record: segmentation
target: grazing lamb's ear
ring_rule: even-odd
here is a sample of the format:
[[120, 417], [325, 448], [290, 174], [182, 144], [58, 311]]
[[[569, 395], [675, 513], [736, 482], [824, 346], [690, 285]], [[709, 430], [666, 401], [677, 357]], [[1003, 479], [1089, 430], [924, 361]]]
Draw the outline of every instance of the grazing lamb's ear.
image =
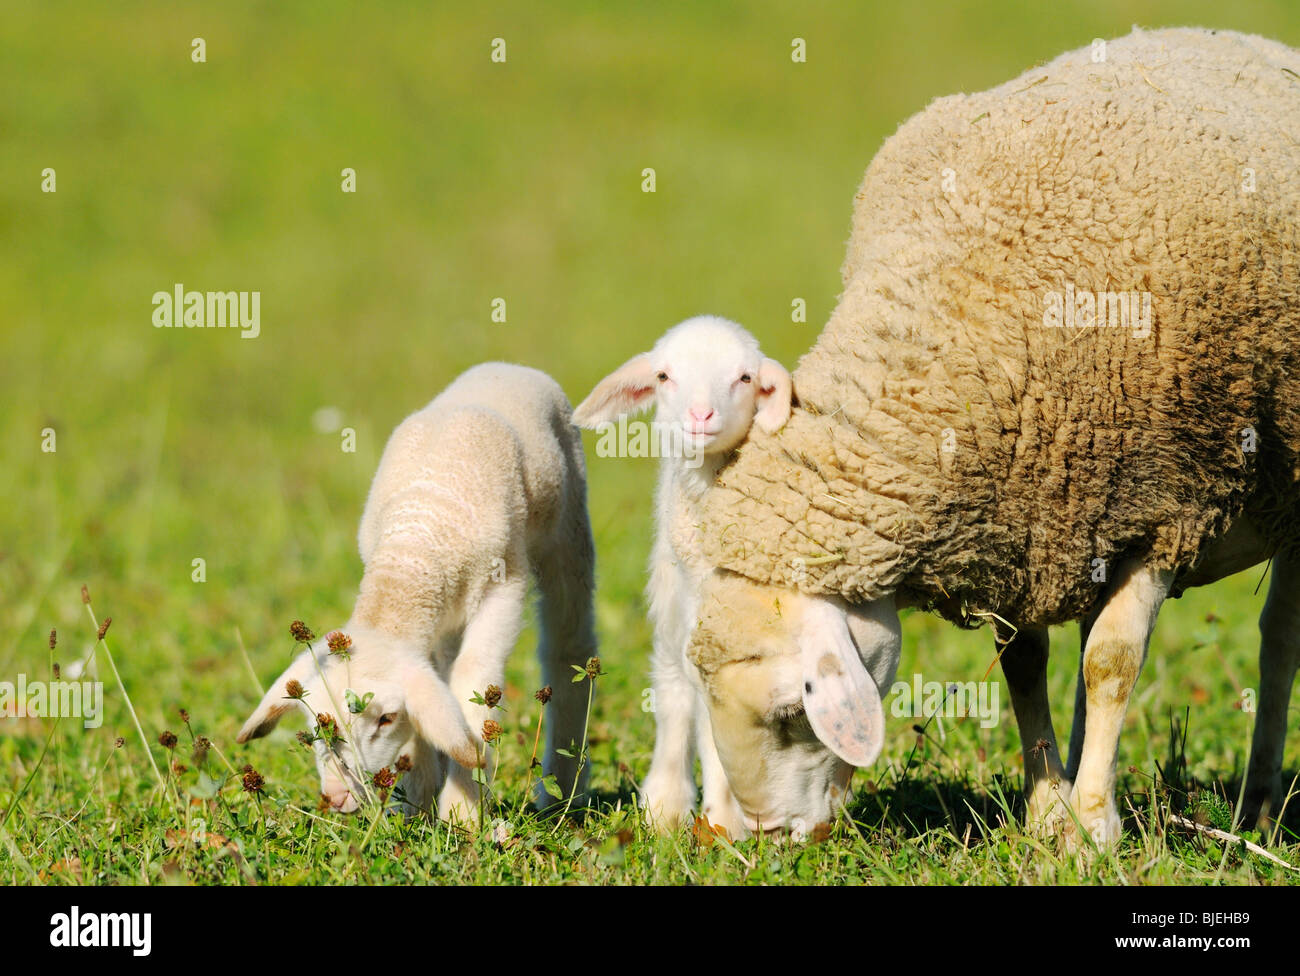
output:
[[467, 768], [477, 768], [484, 765], [477, 748], [481, 742], [471, 731], [454, 696], [442, 678], [428, 664], [411, 664], [400, 671], [399, 682], [405, 687], [407, 712], [418, 733], [439, 751], [448, 755], [459, 764]]
[[623, 415], [640, 411], [652, 405], [657, 385], [657, 375], [649, 354], [644, 353], [634, 357], [598, 383], [591, 393], [573, 412], [573, 421], [577, 426], [590, 429], [615, 420]]
[[792, 379], [790, 374], [778, 361], [765, 357], [758, 373], [757, 410], [754, 421], [765, 433], [774, 433], [782, 428], [790, 417], [793, 394]]
[[883, 746], [884, 718], [882, 701], [875, 681], [865, 669], [848, 627], [846, 611], [829, 600], [810, 597], [801, 624], [799, 638], [802, 674], [804, 683], [802, 699], [809, 722], [818, 739], [846, 762], [857, 767], [869, 766], [878, 756]]
[[[296, 707], [294, 700], [287, 698], [285, 687], [290, 680], [295, 680], [304, 685], [320, 680], [317, 665], [313, 660], [312, 651], [304, 650], [272, 684], [261, 701], [244, 724], [236, 738], [237, 744], [265, 736], [272, 730], [283, 716]], [[325, 667], [327, 654], [321, 653], [318, 657], [321, 667]]]

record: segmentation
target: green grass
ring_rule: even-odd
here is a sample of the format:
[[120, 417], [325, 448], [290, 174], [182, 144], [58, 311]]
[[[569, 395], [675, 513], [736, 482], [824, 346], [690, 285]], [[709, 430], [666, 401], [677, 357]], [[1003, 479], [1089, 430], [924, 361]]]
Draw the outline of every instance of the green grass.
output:
[[[1300, 12], [1280, 4], [968, 2], [940, 7], [682, 3], [515, 5], [451, 12], [398, 2], [360, 13], [352, 4], [10, 3], [0, 21], [0, 254], [0, 438], [10, 475], [0, 483], [0, 681], [42, 677], [87, 655], [95, 638], [79, 592], [88, 583], [97, 615], [114, 618], [106, 639], [167, 785], [160, 788], [103, 651], [95, 655], [108, 713], [103, 726], [0, 719], [0, 882], [587, 882], [1257, 883], [1296, 880], [1261, 858], [1162, 826], [1170, 809], [1214, 810], [1213, 791], [1234, 798], [1247, 753], [1251, 716], [1232, 706], [1256, 680], [1257, 571], [1167, 606], [1120, 745], [1124, 844], [1086, 869], [1029, 839], [1019, 827], [1020, 753], [1004, 686], [1000, 725], [928, 726], [920, 746], [909, 719], [892, 719], [881, 763], [857, 774], [854, 818], [809, 845], [649, 836], [632, 805], [653, 744], [653, 716], [641, 710], [650, 640], [641, 591], [649, 544], [653, 462], [589, 458], [602, 662], [589, 746], [598, 804], [580, 826], [519, 813], [537, 711], [531, 629], [512, 660], [498, 790], [487, 819], [512, 822], [506, 842], [427, 821], [317, 815], [313, 765], [288, 728], [245, 748], [232, 738], [261, 692], [242, 656], [241, 641], [261, 683], [273, 679], [292, 652], [287, 623], [299, 617], [320, 630], [346, 618], [360, 575], [354, 531], [387, 432], [472, 362], [508, 357], [552, 372], [573, 398], [680, 318], [710, 310], [749, 324], [771, 354], [793, 364], [833, 308], [853, 192], [870, 156], [901, 121], [940, 94], [988, 87], [1064, 50], [1141, 25], [1196, 23], [1246, 29], [1300, 45]], [[262, 292], [262, 336], [152, 328], [150, 296], [174, 285]], [[991, 637], [908, 616], [900, 675], [978, 681], [994, 659]], [[1078, 639], [1072, 627], [1056, 634], [1050, 686], [1062, 739], [1067, 734]], [[355, 454], [312, 424], [318, 409], [331, 406], [358, 435]], [[200, 776], [178, 708], [215, 744]], [[251, 761], [266, 779], [260, 800], [231, 772]], [[1185, 755], [1169, 757], [1170, 725], [1188, 709]], [[183, 774], [169, 773], [162, 731], [177, 732]], [[1278, 853], [1300, 863], [1292, 816]], [[340, 193], [341, 168], [357, 169], [359, 193]], [[38, 192], [44, 167], [57, 169], [58, 193]], [[808, 39], [808, 63], [789, 60], [794, 36]], [[207, 64], [189, 61], [192, 37], [206, 38]], [[491, 64], [489, 43], [506, 37], [508, 62]], [[792, 298], [807, 300], [807, 324], [790, 322]], [[640, 192], [642, 168], [657, 169], [657, 193]], [[493, 298], [507, 299], [507, 322], [490, 321]], [[1300, 734], [1291, 733], [1288, 769], [1300, 759]], [[43, 429], [56, 431], [57, 452], [41, 451]], [[206, 582], [193, 582], [193, 559], [205, 560]]]

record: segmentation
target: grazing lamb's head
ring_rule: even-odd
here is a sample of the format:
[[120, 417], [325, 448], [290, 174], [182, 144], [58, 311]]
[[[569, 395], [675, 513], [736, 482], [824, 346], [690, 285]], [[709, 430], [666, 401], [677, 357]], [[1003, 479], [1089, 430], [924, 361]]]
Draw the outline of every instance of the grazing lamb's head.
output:
[[754, 337], [736, 323], [715, 316], [699, 316], [682, 322], [665, 334], [649, 352], [637, 355], [600, 382], [574, 412], [573, 421], [580, 427], [594, 428], [656, 405], [656, 423], [667, 426], [664, 432], [678, 439], [685, 453], [694, 456], [726, 453], [738, 445], [755, 422], [764, 432], [777, 432], [790, 417], [792, 394], [791, 374], [779, 363], [763, 356]]
[[[239, 744], [266, 735], [290, 710], [298, 710], [308, 721], [323, 795], [341, 812], [352, 812], [370, 789], [373, 775], [386, 767], [394, 773], [402, 755], [414, 764], [403, 785], [410, 806], [425, 806], [441, 766], [436, 754], [444, 754], [468, 768], [480, 766], [479, 739], [471, 732], [449, 688], [414, 642], [403, 642], [362, 626], [351, 625], [309, 645], [274, 682], [236, 737]], [[350, 647], [335, 637], [347, 633]]]
[[900, 654], [900, 629], [892, 597], [856, 608], [839, 601], [755, 583], [727, 573], [714, 572], [702, 587], [699, 618], [687, 653], [703, 680], [714, 739], [729, 783], [750, 829], [807, 831], [831, 818], [847, 800], [852, 767], [873, 763], [882, 748], [884, 719], [880, 689], [891, 686]]

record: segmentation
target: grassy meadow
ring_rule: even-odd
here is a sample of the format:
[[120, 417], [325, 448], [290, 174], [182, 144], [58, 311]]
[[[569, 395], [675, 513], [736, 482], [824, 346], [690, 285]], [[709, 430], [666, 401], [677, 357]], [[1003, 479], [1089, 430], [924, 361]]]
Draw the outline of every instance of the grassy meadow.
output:
[[[241, 722], [295, 650], [288, 624], [299, 618], [320, 633], [346, 620], [361, 573], [355, 533], [371, 477], [390, 429], [474, 362], [507, 358], [549, 371], [577, 403], [597, 380], [684, 317], [710, 311], [747, 324], [770, 354], [793, 366], [834, 307], [854, 188], [882, 139], [937, 95], [987, 88], [1063, 51], [1142, 26], [1193, 24], [1248, 30], [1300, 46], [1300, 9], [1284, 3], [1122, 2], [900, 4], [627, 2], [444, 4], [74, 2], [10, 0], [0, 33], [0, 436], [8, 473], [0, 483], [0, 681], [41, 680], [83, 667], [104, 682], [103, 726], [87, 730], [78, 719], [0, 718], [0, 881], [7, 884], [580, 883], [1283, 883], [1300, 877], [1252, 852], [1166, 825], [1171, 811], [1229, 828], [1253, 719], [1240, 703], [1255, 688], [1260, 569], [1166, 606], [1120, 743], [1122, 846], [1085, 866], [1028, 836], [1020, 824], [1021, 753], [1004, 683], [998, 725], [892, 718], [882, 760], [856, 775], [852, 817], [803, 844], [728, 840], [695, 828], [661, 839], [640, 824], [634, 800], [653, 748], [653, 716], [642, 709], [651, 641], [643, 596], [655, 461], [598, 458], [587, 440], [603, 676], [597, 678], [588, 744], [597, 803], [582, 821], [542, 819], [524, 810], [524, 787], [540, 705], [531, 627], [511, 661], [498, 780], [479, 833], [428, 820], [318, 812], [315, 767], [290, 723], [248, 747], [233, 743]], [[993, 638], [914, 613], [904, 619], [903, 680], [979, 681], [994, 662]], [[153, 327], [153, 294], [185, 289], [260, 291], [260, 332]], [[1068, 740], [1078, 631], [1055, 632], [1050, 679], [1059, 737]], [[1300, 865], [1300, 817], [1290, 813], [1272, 850]], [[1300, 762], [1300, 732], [1293, 721], [1286, 768]], [[260, 793], [244, 790], [246, 763], [265, 780]], [[792, 38], [806, 39], [807, 62], [792, 62]], [[493, 38], [505, 39], [505, 63], [491, 60]], [[791, 321], [794, 299], [806, 302], [806, 322]], [[344, 168], [355, 170], [355, 193], [343, 193]]]

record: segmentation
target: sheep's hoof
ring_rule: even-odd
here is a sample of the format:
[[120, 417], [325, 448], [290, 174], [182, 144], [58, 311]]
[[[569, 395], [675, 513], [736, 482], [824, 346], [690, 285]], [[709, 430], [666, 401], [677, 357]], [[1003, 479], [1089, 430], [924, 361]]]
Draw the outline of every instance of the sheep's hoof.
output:
[[695, 787], [693, 782], [688, 780], [678, 780], [655, 776], [652, 771], [643, 783], [641, 793], [641, 804], [648, 822], [660, 833], [669, 834], [693, 822], [692, 810], [695, 798]]
[[1244, 830], [1257, 830], [1266, 836], [1270, 834], [1276, 824], [1272, 812], [1282, 806], [1276, 802], [1276, 794], [1273, 790], [1261, 791], [1252, 790], [1248, 783], [1243, 802], [1238, 815], [1238, 822]]
[[[1085, 860], [1089, 860], [1095, 849], [1101, 851], [1116, 845], [1122, 836], [1121, 822], [1113, 797], [1089, 798], [1082, 797], [1077, 786], [1071, 792], [1069, 805], [1074, 814], [1066, 813], [1068, 820], [1061, 835], [1065, 848]], [[1088, 844], [1081, 834], [1080, 828], [1086, 831], [1093, 844]]]
[[1066, 825], [1071, 823], [1067, 799], [1073, 790], [1070, 781], [1042, 779], [1036, 783], [1026, 797], [1026, 828], [1031, 835], [1043, 840], [1060, 836], [1064, 833]]
[[742, 839], [748, 837], [750, 833], [738, 804], [734, 797], [728, 792], [725, 797], [706, 799], [702, 807], [702, 814], [712, 826], [724, 828], [731, 839]]

